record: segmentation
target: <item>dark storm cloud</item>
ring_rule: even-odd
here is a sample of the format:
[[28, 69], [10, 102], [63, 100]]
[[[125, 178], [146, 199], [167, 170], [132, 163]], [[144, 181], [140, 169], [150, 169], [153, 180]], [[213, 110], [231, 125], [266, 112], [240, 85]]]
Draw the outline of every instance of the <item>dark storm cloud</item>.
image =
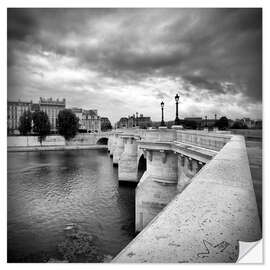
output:
[[[188, 81], [199, 87], [207, 87], [215, 93], [223, 93], [227, 89], [222, 87], [221, 82], [231, 82], [237, 85], [239, 90], [254, 100], [261, 100], [261, 78], [262, 50], [261, 9], [238, 9], [208, 10], [179, 10], [179, 19], [177, 11], [165, 10], [162, 15], [170, 18], [170, 12], [175, 19], [163, 27], [156, 27], [161, 22], [148, 10], [144, 10], [139, 14], [129, 17], [123, 12], [117, 13], [119, 18], [127, 16], [130, 20], [124, 20], [118, 25], [117, 32], [113, 32], [111, 36], [105, 37], [103, 42], [99, 44], [98, 48], [90, 48], [82, 44], [77, 54], [82, 63], [92, 65], [96, 63], [100, 70], [111, 73], [118, 77], [129, 71], [132, 77], [140, 73], [140, 76], [178, 76], [189, 79], [194, 78]], [[141, 18], [149, 14], [150, 20]], [[197, 69], [201, 75], [193, 75]], [[144, 21], [143, 27], [136, 22]], [[201, 83], [197, 84], [200, 77]]]
[[[69, 57], [74, 59], [72, 69], [84, 68], [99, 73], [98, 81], [91, 81], [92, 86], [102, 92], [102, 81], [109, 78], [113, 87], [119, 82], [121, 86], [140, 84], [141, 81], [158, 78], [179, 79], [186, 88], [182, 91], [190, 96], [190, 87], [196, 87], [198, 94], [205, 90], [209, 91], [209, 96], [230, 93], [241, 93], [253, 103], [261, 102], [262, 94], [262, 9], [8, 9], [8, 62], [10, 66], [27, 66], [28, 56], [34, 55], [44, 57], [44, 53], [53, 53], [60, 57]], [[169, 90], [156, 88], [152, 85], [151, 89], [153, 96], [157, 99], [169, 97]], [[29, 71], [29, 73], [44, 74], [39, 65], [37, 70]], [[16, 76], [10, 76], [11, 80]]]
[[219, 92], [224, 92], [224, 88], [222, 86], [219, 82], [211, 82], [200, 76], [196, 76], [188, 75], [187, 76], [183, 76], [183, 78], [192, 84], [198, 87], [203, 89], [216, 90]]
[[7, 30], [8, 40], [23, 40], [29, 35], [33, 36], [37, 34], [39, 34], [35, 32], [38, 31], [38, 20], [35, 15], [31, 9], [23, 9], [9, 8], [8, 11], [8, 28]]

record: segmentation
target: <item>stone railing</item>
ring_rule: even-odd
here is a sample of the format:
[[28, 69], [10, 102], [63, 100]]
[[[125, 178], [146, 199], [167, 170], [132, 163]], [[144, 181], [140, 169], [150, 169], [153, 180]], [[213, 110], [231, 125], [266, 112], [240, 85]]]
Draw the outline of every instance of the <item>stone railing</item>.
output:
[[230, 140], [231, 136], [230, 134], [226, 134], [210, 132], [191, 130], [192, 131], [186, 130], [162, 129], [158, 130], [147, 130], [137, 131], [137, 133], [141, 138], [143, 140], [155, 142], [178, 142], [197, 146], [213, 150], [218, 151]]
[[181, 131], [177, 131], [176, 141], [188, 144], [190, 144], [218, 151], [230, 140], [231, 136], [231, 135], [215, 133], [199, 131]]
[[[214, 134], [192, 131], [177, 131], [175, 144], [184, 143], [210, 149], [220, 150], [211, 161], [206, 164], [193, 178], [191, 182], [182, 193], [178, 194], [139, 234], [112, 262], [155, 262], [171, 263], [184, 262], [236, 262], [239, 252], [239, 241], [251, 242], [259, 240], [261, 236], [260, 224], [247, 155], [244, 137], [235, 135]], [[154, 133], [147, 137], [148, 130], [145, 139], [152, 138]]]

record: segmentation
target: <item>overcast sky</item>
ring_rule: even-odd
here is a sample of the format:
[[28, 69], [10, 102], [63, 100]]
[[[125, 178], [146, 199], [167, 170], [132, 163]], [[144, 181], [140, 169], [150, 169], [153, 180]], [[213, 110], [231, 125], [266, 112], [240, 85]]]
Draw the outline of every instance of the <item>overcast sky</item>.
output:
[[174, 96], [178, 92], [180, 96], [179, 118], [191, 116], [214, 118], [215, 112], [219, 117], [225, 115], [232, 119], [244, 117], [262, 118], [262, 27], [261, 22], [262, 18], [261, 9], [62, 9], [8, 9], [8, 100], [32, 100], [37, 102], [40, 97], [66, 98], [68, 107], [76, 106], [88, 109], [98, 109], [100, 115], [108, 117], [113, 123], [123, 117], [138, 112], [160, 121], [160, 103], [163, 99], [165, 105], [165, 120], [173, 120], [175, 116], [175, 107]]

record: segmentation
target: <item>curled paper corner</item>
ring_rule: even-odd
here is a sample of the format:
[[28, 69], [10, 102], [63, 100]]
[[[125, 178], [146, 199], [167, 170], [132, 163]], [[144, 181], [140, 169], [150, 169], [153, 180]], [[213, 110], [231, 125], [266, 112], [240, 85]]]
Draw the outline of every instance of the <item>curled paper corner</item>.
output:
[[237, 263], [263, 263], [263, 241], [262, 239], [254, 242], [247, 242], [239, 241], [239, 254], [238, 258]]

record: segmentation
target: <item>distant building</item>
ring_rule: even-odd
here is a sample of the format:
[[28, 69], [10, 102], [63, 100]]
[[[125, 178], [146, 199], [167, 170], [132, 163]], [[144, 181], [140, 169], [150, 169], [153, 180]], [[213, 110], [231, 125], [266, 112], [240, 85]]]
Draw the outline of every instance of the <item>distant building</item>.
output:
[[203, 121], [202, 117], [186, 117], [188, 118], [184, 118], [184, 125], [188, 125], [188, 123], [195, 123], [197, 129], [201, 129], [199, 128], [203, 127]]
[[100, 118], [101, 120], [101, 131], [106, 131], [112, 129], [112, 126], [110, 120], [106, 117], [102, 117]]
[[23, 101], [17, 100], [19, 101], [8, 101], [7, 108], [7, 122], [8, 134], [18, 134], [19, 132], [18, 127], [19, 129], [19, 121], [22, 114], [26, 111], [31, 111], [32, 101], [28, 102], [29, 101]]
[[42, 98], [40, 97], [39, 103], [33, 103], [31, 100], [30, 102], [26, 101], [8, 101], [7, 111], [8, 125], [8, 134], [19, 134], [19, 129], [18, 131], [20, 117], [23, 113], [25, 111], [31, 111], [32, 113], [36, 111], [43, 111], [47, 113], [51, 126], [51, 132], [56, 132], [56, 121], [58, 114], [60, 110], [65, 109], [65, 99], [61, 100], [58, 99], [54, 100], [51, 98], [45, 99], [47, 98]]
[[120, 119], [117, 123], [117, 128], [127, 128], [128, 126], [128, 118], [127, 117], [124, 117], [120, 118]]
[[58, 99], [54, 100], [51, 98], [42, 98], [40, 97], [39, 103], [39, 107], [40, 111], [46, 112], [46, 113], [48, 116], [50, 122], [51, 128], [51, 132], [57, 132], [57, 121], [58, 113], [62, 110], [66, 108], [66, 100], [64, 99], [60, 100]]
[[136, 117], [134, 113], [132, 116], [128, 116], [128, 124], [127, 125], [129, 128], [136, 127]]
[[146, 117], [142, 115], [144, 114], [140, 114], [140, 116], [133, 114], [132, 116], [124, 117], [120, 118], [120, 120], [116, 123], [116, 127], [119, 128], [130, 128], [134, 127], [145, 128], [151, 127], [152, 125], [151, 117]]
[[217, 120], [218, 119], [212, 119], [204, 118], [201, 123], [201, 126], [202, 128], [207, 127], [213, 127], [215, 124]]
[[233, 125], [234, 123], [234, 121], [232, 119], [228, 119], [228, 124], [230, 129]]
[[[25, 101], [8, 101], [7, 112], [7, 120], [8, 134], [19, 134], [19, 120], [24, 111], [31, 111], [32, 113], [38, 111], [44, 111], [48, 116], [50, 122], [51, 128], [51, 132], [56, 133], [57, 131], [57, 123], [58, 113], [62, 110], [66, 108], [66, 99], [59, 100], [59, 99], [54, 100], [51, 98], [43, 98], [41, 96], [38, 103], [29, 102]], [[70, 109], [79, 119], [79, 129], [84, 130], [87, 132], [100, 132], [101, 128], [101, 119], [98, 115], [97, 110], [85, 110], [81, 108], [74, 107]], [[107, 117], [102, 121], [110, 121]]]
[[33, 112], [40, 111], [40, 107], [38, 103], [33, 103], [31, 106], [31, 112]]
[[237, 122], [239, 122], [247, 127], [247, 128], [252, 129], [262, 129], [262, 120], [253, 120], [249, 118], [243, 118], [241, 119], [236, 119]]
[[101, 130], [101, 120], [98, 114], [97, 110], [83, 110], [82, 115], [82, 124], [85, 128], [87, 132], [91, 133], [92, 132], [100, 132]]
[[253, 128], [258, 129], [262, 129], [262, 120], [256, 120], [255, 123], [255, 127]]
[[136, 122], [138, 122], [135, 124], [141, 128], [145, 128], [145, 129], [151, 126], [152, 124], [151, 117], [146, 117], [142, 115], [144, 114], [140, 114], [140, 116], [136, 118]]
[[247, 126], [247, 127], [253, 129], [251, 128], [256, 128], [256, 121], [254, 120], [249, 119], [251, 118], [244, 118], [240, 120], [241, 123]]
[[76, 116], [79, 120], [79, 130], [84, 130], [86, 129], [84, 125], [83, 124], [83, 109], [81, 108], [80, 108], [75, 107], [71, 108], [71, 110]]

